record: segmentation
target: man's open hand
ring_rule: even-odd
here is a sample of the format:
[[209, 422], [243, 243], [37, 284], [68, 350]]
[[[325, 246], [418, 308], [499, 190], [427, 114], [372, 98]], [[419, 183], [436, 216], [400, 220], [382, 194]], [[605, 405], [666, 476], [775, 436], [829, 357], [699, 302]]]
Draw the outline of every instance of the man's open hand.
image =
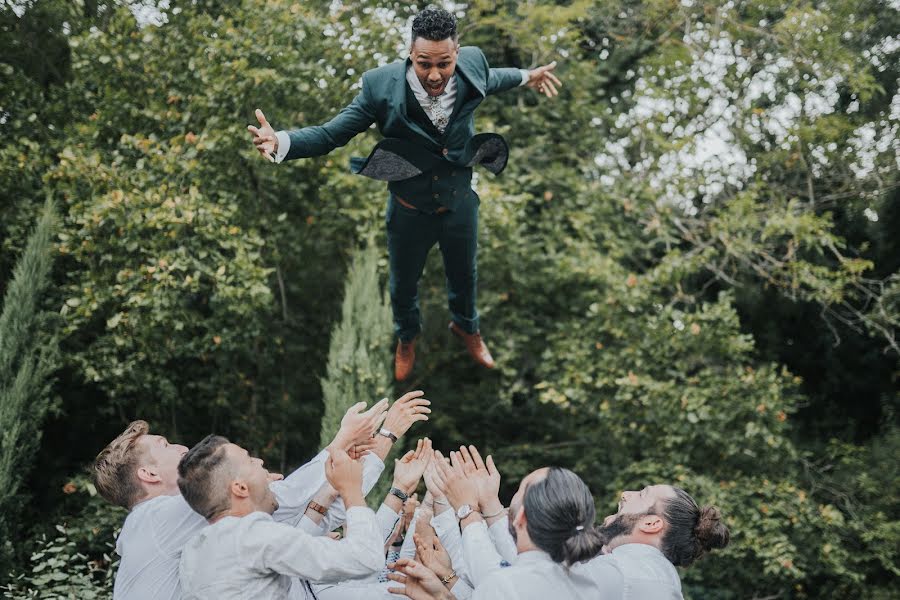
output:
[[247, 130], [254, 135], [253, 142], [256, 148], [260, 153], [264, 157], [271, 162], [275, 162], [275, 154], [278, 148], [278, 141], [275, 132], [260, 109], [256, 109], [255, 114], [260, 124], [259, 128], [252, 125], [248, 125]]
[[529, 79], [526, 86], [546, 95], [549, 99], [558, 95], [557, 87], [561, 87], [561, 82], [552, 72], [557, 64], [555, 60], [551, 63], [534, 69], [529, 71]]

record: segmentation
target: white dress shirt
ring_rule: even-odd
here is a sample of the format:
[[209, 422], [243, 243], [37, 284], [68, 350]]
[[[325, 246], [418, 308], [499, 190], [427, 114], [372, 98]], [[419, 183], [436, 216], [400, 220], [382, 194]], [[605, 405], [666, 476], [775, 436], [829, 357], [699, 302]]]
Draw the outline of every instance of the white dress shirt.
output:
[[609, 580], [611, 569], [621, 574], [621, 593], [618, 597], [624, 600], [683, 600], [680, 578], [675, 567], [656, 547], [645, 544], [632, 543], [616, 547], [610, 554], [599, 556], [589, 561], [573, 566], [574, 571], [591, 579], [599, 585]]
[[[657, 548], [646, 544], [627, 544], [615, 548], [610, 554], [597, 556], [589, 561], [571, 566], [572, 584], [578, 587], [585, 585], [591, 586], [598, 598], [620, 598], [624, 600], [682, 600], [681, 583], [676, 568]], [[483, 522], [470, 524], [462, 533], [466, 565], [478, 592], [483, 584], [498, 572], [511, 570], [509, 565], [518, 566], [523, 556], [530, 553], [519, 554], [517, 560], [507, 561], [497, 551], [493, 537], [503, 546], [513, 542], [508, 530], [502, 530], [496, 526], [507, 521], [501, 520], [493, 525], [489, 534]]]
[[[417, 100], [432, 123], [437, 123], [432, 111], [432, 105], [429, 95], [422, 85], [416, 74], [413, 65], [408, 65], [406, 73], [406, 79]], [[448, 117], [452, 116], [453, 109], [455, 104], [457, 89], [455, 73], [448, 82], [440, 98], [440, 105]], [[276, 163], [281, 163], [289, 152], [291, 144], [290, 138], [285, 130], [275, 132], [278, 143], [278, 147], [274, 157]], [[520, 69], [522, 76], [520, 87], [526, 84], [529, 79], [529, 70]]]
[[[138, 504], [130, 511], [117, 538], [116, 551], [121, 559], [115, 578], [113, 596], [114, 600], [177, 600], [182, 597], [178, 576], [178, 566], [183, 547], [196, 533], [207, 526], [206, 520], [192, 510], [180, 495], [156, 497]], [[273, 516], [275, 520], [297, 526], [308, 533], [322, 532], [328, 526], [338, 527], [343, 520], [346, 512], [340, 500], [332, 505], [322, 525], [316, 525], [307, 517], [303, 517], [308, 502], [325, 481], [324, 465], [329, 453], [323, 450], [309, 462], [297, 469], [283, 480], [274, 482], [269, 485], [279, 503], [279, 508]], [[384, 464], [374, 453], [364, 457], [363, 490], [366, 494], [373, 487], [384, 468]]]
[[287, 524], [275, 522], [269, 514], [259, 511], [243, 517], [225, 517], [197, 533], [183, 548], [179, 570], [184, 600], [279, 600], [288, 598], [293, 578], [320, 581], [333, 581], [363, 577], [381, 568], [383, 561], [383, 543], [377, 528], [374, 511], [367, 507], [353, 507], [347, 511], [346, 536], [339, 541], [326, 537], [315, 537]]
[[605, 600], [609, 598], [620, 599], [621, 581], [618, 571], [608, 566], [599, 567], [591, 573], [601, 578], [597, 581], [573, 569], [566, 569], [562, 564], [554, 562], [547, 553], [539, 550], [534, 550], [520, 553], [515, 563], [511, 566], [497, 570], [475, 588], [473, 600], [545, 600], [550, 599], [581, 600]]

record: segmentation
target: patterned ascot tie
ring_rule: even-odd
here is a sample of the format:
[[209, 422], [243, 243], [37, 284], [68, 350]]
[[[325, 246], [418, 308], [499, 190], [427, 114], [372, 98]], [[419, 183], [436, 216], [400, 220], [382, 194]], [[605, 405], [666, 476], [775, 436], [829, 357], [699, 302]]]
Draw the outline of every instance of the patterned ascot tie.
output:
[[440, 100], [444, 93], [439, 96], [429, 96], [432, 117], [433, 123], [438, 130], [443, 134], [449, 122], [449, 117], [442, 106]]

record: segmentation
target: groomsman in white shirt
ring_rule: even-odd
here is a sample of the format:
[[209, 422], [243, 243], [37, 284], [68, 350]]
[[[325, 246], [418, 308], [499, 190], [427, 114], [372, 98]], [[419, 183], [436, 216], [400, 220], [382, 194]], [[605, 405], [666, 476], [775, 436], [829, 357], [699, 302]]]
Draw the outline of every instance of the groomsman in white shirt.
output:
[[210, 524], [195, 535], [184, 547], [178, 569], [185, 600], [281, 600], [287, 598], [293, 581], [299, 578], [309, 591], [310, 581], [329, 582], [364, 577], [380, 570], [384, 563], [384, 543], [377, 526], [375, 513], [366, 506], [362, 489], [362, 463], [351, 459], [344, 450], [328, 449], [330, 458], [326, 462], [326, 478], [342, 498], [347, 509], [346, 536], [339, 541], [329, 537], [313, 536], [301, 529], [272, 520], [278, 503], [268, 484], [270, 475], [261, 461], [223, 437], [210, 435], [193, 448], [180, 460], [178, 484], [184, 498], [194, 510], [205, 517]]
[[[572, 575], [593, 581], [595, 597], [634, 600], [682, 600], [681, 585], [676, 566], [686, 567], [712, 549], [725, 547], [729, 540], [729, 532], [717, 508], [710, 506], [700, 507], [684, 490], [668, 485], [653, 485], [638, 491], [627, 491], [622, 494], [617, 514], [608, 516], [593, 533], [585, 523], [583, 531], [604, 540], [603, 554], [585, 562], [572, 565]], [[456, 507], [469, 502], [475, 508], [472, 515], [461, 523], [466, 564], [477, 590], [496, 572], [511, 564], [516, 565], [521, 558], [512, 557], [506, 549], [514, 538], [510, 533], [521, 530], [516, 521], [524, 510], [526, 522], [529, 512], [527, 505], [517, 502], [517, 498], [526, 496], [530, 478], [540, 477], [541, 469], [525, 478], [509, 509], [509, 518], [487, 523], [476, 511], [482, 510], [494, 517], [494, 506], [501, 506], [495, 492], [499, 487], [499, 475], [491, 462], [486, 466], [475, 448], [470, 446], [450, 455], [454, 463], [452, 468], [436, 458], [435, 465], [442, 467], [443, 481], [448, 500]], [[503, 524], [508, 524], [509, 532], [503, 531]], [[515, 540], [520, 552], [521, 540]]]
[[[177, 464], [188, 449], [183, 445], [171, 444], [162, 436], [150, 434], [148, 423], [136, 420], [99, 454], [93, 468], [94, 481], [99, 492], [107, 501], [130, 510], [117, 540], [116, 549], [121, 559], [114, 586], [113, 600], [177, 600], [182, 598], [177, 570], [182, 548], [195, 533], [207, 525], [206, 520], [191, 509], [181, 496], [177, 484]], [[408, 393], [395, 402], [385, 416], [386, 401], [379, 402], [366, 412], [360, 412], [366, 405], [360, 402], [348, 410], [337, 434], [329, 447], [362, 451], [374, 443], [373, 451], [364, 457], [363, 487], [366, 492], [373, 487], [384, 467], [383, 461], [397, 437], [402, 436], [416, 420], [427, 420], [429, 402], [418, 391]], [[333, 530], [343, 522], [345, 513], [341, 500], [325, 506], [310, 502], [315, 493], [327, 498], [324, 465], [329, 453], [325, 450], [284, 479], [273, 473], [270, 486], [280, 505], [274, 516], [275, 520], [297, 525], [314, 534]], [[383, 418], [385, 423], [375, 438], [370, 437]], [[324, 519], [319, 512], [327, 512]]]

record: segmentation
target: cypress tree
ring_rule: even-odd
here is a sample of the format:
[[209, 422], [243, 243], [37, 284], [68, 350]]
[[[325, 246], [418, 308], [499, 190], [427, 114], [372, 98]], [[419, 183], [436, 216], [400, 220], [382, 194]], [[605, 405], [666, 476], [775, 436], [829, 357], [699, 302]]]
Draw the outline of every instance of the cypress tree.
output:
[[392, 316], [389, 299], [380, 284], [377, 269], [378, 253], [376, 244], [370, 239], [365, 248], [357, 252], [352, 261], [345, 284], [341, 318], [332, 332], [327, 365], [326, 376], [322, 381], [324, 410], [321, 424], [320, 445], [327, 444], [337, 432], [342, 416], [351, 405], [363, 400], [369, 404], [391, 394], [391, 354], [385, 349], [392, 337]]
[[[49, 316], [40, 309], [41, 299], [49, 284], [53, 258], [52, 251], [56, 217], [54, 204], [48, 200], [22, 254], [16, 264], [4, 297], [0, 319], [0, 539], [12, 540], [15, 534], [15, 516], [21, 503], [16, 501], [23, 478], [39, 442], [42, 422], [50, 402], [51, 377], [57, 361], [57, 341], [51, 331]], [[1, 552], [8, 557], [9, 543]]]

